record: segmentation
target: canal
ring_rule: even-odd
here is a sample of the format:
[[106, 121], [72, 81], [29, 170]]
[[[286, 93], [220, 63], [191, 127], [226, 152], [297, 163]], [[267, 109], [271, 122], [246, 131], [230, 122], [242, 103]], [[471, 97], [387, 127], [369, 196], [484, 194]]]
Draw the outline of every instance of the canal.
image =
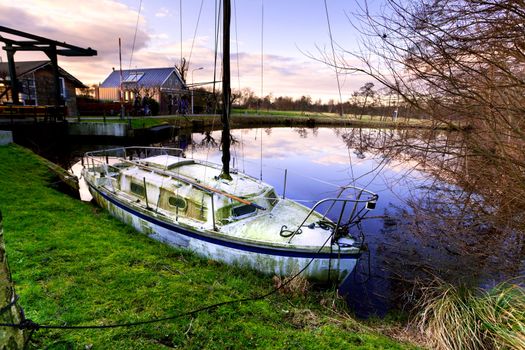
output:
[[[258, 128], [232, 130], [232, 167], [274, 186], [278, 193], [312, 207], [319, 199], [336, 196], [340, 186], [353, 185], [371, 190], [379, 195], [377, 206], [356, 230], [360, 229], [365, 236], [368, 248], [354, 272], [339, 289], [357, 314], [364, 317], [372, 314], [383, 316], [392, 306], [399, 307], [410, 302], [415, 281], [436, 278], [447, 280], [466, 280], [477, 285], [488, 286], [524, 272], [522, 256], [523, 247], [517, 233], [510, 231], [502, 232], [484, 218], [479, 217], [474, 202], [483, 200], [470, 190], [466, 201], [466, 191], [454, 185], [455, 180], [448, 168], [457, 167], [456, 154], [460, 143], [457, 135], [445, 131], [329, 128]], [[189, 157], [220, 163], [220, 131], [198, 132], [182, 130], [170, 138], [154, 145], [183, 148]], [[105, 145], [77, 145], [70, 146], [67, 159], [61, 160], [79, 174], [81, 167], [79, 158], [84, 151], [109, 147]], [[84, 200], [90, 200], [89, 194], [85, 190], [80, 194]]]

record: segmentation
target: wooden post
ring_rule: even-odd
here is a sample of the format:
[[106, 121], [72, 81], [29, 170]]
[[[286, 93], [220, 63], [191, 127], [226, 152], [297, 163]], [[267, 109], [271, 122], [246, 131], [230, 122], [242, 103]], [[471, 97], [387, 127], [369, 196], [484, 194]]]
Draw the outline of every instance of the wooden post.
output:
[[19, 105], [19, 90], [18, 81], [16, 73], [15, 63], [14, 58], [15, 50], [10, 43], [7, 43], [4, 49], [5, 49], [7, 55], [9, 72], [10, 75], [11, 91], [13, 105]]
[[[16, 303], [16, 297], [10, 272], [7, 264], [7, 260], [5, 250], [1, 211], [0, 213], [0, 308], [5, 308], [1, 314], [0, 312], [0, 323], [8, 323], [17, 324], [21, 322], [22, 318], [21, 310]], [[24, 331], [17, 328], [3, 327], [0, 330], [0, 349], [9, 349], [20, 350], [24, 348], [25, 336]]]
[[[62, 105], [62, 97], [60, 89], [59, 69], [58, 67], [57, 52], [56, 45], [51, 45], [50, 48], [45, 51], [46, 54], [49, 58], [52, 64], [54, 82], [54, 86], [55, 104], [54, 117], [55, 121], [58, 116], [59, 110], [59, 106]], [[65, 96], [65, 90], [64, 93]]]

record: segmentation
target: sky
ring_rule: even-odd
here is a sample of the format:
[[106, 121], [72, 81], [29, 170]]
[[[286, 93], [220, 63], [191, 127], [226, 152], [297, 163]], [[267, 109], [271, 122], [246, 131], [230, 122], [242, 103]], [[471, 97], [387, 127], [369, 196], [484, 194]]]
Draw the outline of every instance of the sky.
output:
[[[0, 0], [0, 25], [42, 36], [81, 47], [91, 47], [99, 52], [95, 57], [59, 57], [59, 65], [87, 85], [101, 83], [119, 64], [118, 40], [122, 40], [122, 69], [169, 67], [180, 64], [181, 54], [189, 61], [187, 83], [202, 83], [212, 81], [214, 72], [215, 24], [215, 0], [92, 0], [82, 1], [60, 0]], [[332, 54], [324, 0], [232, 0], [231, 49], [232, 89], [250, 87], [256, 95], [291, 96], [295, 98], [305, 95], [326, 101], [330, 99], [339, 100], [338, 88], [335, 71], [327, 65], [316, 60], [321, 57], [321, 52]], [[358, 7], [354, 0], [326, 0], [334, 43], [337, 49], [357, 50], [359, 38], [349, 21]], [[347, 100], [353, 92], [371, 79], [362, 75], [344, 75], [339, 77], [343, 101]], [[48, 59], [43, 53], [16, 52], [15, 61]], [[6, 62], [5, 50], [0, 50], [0, 57]]]

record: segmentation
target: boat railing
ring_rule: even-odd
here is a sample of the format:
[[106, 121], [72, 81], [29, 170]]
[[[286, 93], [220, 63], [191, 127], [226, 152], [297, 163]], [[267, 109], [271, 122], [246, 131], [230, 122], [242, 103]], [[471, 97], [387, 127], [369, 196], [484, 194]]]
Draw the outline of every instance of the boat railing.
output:
[[[358, 224], [370, 210], [375, 209], [377, 201], [379, 196], [371, 191], [355, 186], [342, 186], [336, 198], [325, 198], [315, 203], [301, 223], [295, 230], [291, 230], [288, 242], [291, 242], [295, 235], [301, 232], [301, 229], [312, 216], [318, 214], [318, 209], [327, 204], [329, 209], [326, 209], [320, 221], [325, 221], [333, 212], [337, 204], [341, 205], [333, 217], [337, 217], [337, 221], [333, 227], [330, 244], [333, 244], [336, 235], [343, 226], [349, 227], [353, 224]], [[352, 197], [343, 197], [343, 195], [348, 194], [349, 191], [353, 191], [355, 195]], [[349, 212], [348, 219], [344, 221], [344, 215]]]
[[142, 159], [158, 155], [168, 155], [183, 158], [194, 161], [194, 162], [208, 166], [217, 166], [214, 163], [189, 157], [185, 154], [183, 149], [176, 148], [145, 146], [132, 146], [128, 147], [122, 147], [86, 152], [81, 160], [84, 166], [86, 161], [89, 167], [90, 163], [94, 168], [96, 164], [105, 166], [111, 168], [111, 161], [115, 160], [119, 162], [123, 161], [127, 163], [140, 161]]
[[130, 159], [140, 159], [149, 157], [157, 155], [171, 155], [179, 157], [185, 157], [183, 149], [177, 148], [157, 147], [141, 146], [139, 147], [135, 146], [129, 147], [119, 147], [115, 148], [92, 151], [85, 153], [85, 157], [104, 157], [114, 157]]
[[179, 148], [153, 147], [143, 146], [139, 147], [135, 146], [129, 147], [120, 147], [86, 152], [82, 160], [83, 165], [91, 166], [94, 171], [99, 170], [96, 166], [102, 166], [105, 172], [108, 173], [111, 168], [118, 169], [113, 164], [122, 160], [127, 161], [134, 161], [158, 155], [169, 155], [183, 158], [187, 158], [183, 150]]

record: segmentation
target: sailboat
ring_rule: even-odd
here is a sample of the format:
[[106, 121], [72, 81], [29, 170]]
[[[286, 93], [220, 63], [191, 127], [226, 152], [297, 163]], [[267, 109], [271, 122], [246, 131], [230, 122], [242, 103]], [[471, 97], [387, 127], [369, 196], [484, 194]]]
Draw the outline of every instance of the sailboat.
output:
[[379, 196], [371, 191], [353, 186], [341, 187], [337, 196], [320, 200], [311, 208], [278, 195], [272, 186], [230, 167], [230, 65], [229, 61], [230, 1], [225, 0], [223, 15], [223, 68], [222, 91], [223, 95], [222, 122], [222, 165], [186, 157], [182, 149], [159, 147], [124, 147], [88, 152], [84, 156], [83, 176], [95, 201], [114, 216], [152, 238], [174, 246], [187, 249], [205, 258], [253, 269], [269, 275], [289, 276], [299, 274], [308, 279], [321, 282], [341, 281], [352, 272], [364, 249], [364, 240], [352, 233], [369, 210], [374, 209]]

